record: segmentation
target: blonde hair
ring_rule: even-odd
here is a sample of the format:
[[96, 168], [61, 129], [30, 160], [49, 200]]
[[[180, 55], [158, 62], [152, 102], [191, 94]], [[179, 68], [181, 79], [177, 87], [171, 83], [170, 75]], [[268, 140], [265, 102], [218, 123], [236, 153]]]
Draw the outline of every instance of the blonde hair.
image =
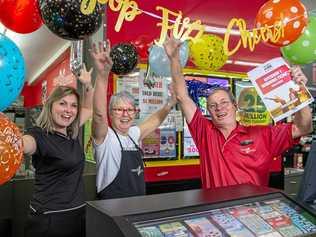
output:
[[65, 86], [58, 86], [48, 98], [44, 104], [41, 112], [39, 116], [36, 121], [36, 126], [40, 127], [48, 132], [54, 132], [54, 123], [52, 115], [52, 104], [64, 97], [70, 95], [75, 95], [77, 99], [78, 107], [77, 105], [78, 111], [76, 117], [72, 123], [67, 127], [67, 134], [73, 138], [74, 140], [78, 135], [79, 131], [80, 115], [80, 111], [79, 111], [81, 107], [80, 95], [78, 94], [74, 88]]

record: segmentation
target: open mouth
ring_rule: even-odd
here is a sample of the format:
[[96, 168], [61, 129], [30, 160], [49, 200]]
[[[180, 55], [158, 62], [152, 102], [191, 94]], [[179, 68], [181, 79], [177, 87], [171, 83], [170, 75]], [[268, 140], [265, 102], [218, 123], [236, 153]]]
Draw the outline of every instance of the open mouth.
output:
[[68, 115], [62, 115], [61, 117], [63, 121], [69, 122], [71, 120], [72, 116]]
[[216, 113], [216, 117], [220, 119], [224, 118], [227, 114], [228, 113], [218, 113], [217, 115]]
[[130, 119], [120, 119], [120, 122], [124, 124], [126, 124], [130, 122]]

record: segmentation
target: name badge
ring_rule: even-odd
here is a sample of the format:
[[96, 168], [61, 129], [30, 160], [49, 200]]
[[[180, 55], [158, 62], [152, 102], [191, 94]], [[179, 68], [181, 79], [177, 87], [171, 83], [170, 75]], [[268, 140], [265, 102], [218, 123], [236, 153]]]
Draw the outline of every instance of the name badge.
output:
[[240, 142], [241, 147], [242, 146], [244, 146], [248, 145], [253, 144], [253, 140], [249, 140], [251, 139], [247, 140], [244, 140]]

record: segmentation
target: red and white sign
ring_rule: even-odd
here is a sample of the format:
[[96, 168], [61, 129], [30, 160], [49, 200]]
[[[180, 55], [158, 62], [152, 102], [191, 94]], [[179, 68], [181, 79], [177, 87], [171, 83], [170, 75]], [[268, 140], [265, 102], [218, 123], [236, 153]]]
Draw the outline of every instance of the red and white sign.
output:
[[287, 117], [303, 108], [309, 104], [313, 102], [313, 98], [307, 89], [304, 84], [297, 84], [292, 79], [289, 67], [282, 57], [278, 57], [280, 58], [275, 58], [263, 64], [248, 72], [248, 76], [255, 88], [258, 94], [261, 98], [268, 111], [275, 122], [277, 122]]

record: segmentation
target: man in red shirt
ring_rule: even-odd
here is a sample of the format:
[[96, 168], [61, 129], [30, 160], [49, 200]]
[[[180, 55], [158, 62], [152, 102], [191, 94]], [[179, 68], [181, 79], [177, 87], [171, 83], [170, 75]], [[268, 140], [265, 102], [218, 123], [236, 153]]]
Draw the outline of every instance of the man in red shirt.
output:
[[[296, 142], [298, 142], [298, 138], [311, 132], [312, 130], [312, 117], [311, 112], [308, 106], [295, 113], [295, 117], [292, 123], [286, 123], [273, 126], [260, 126], [246, 127], [239, 124], [236, 120], [236, 114], [237, 108], [235, 100], [231, 92], [223, 88], [213, 90], [207, 98], [207, 107], [212, 119], [211, 121], [204, 117], [188, 94], [185, 81], [183, 77], [179, 57], [179, 48], [182, 43], [172, 37], [166, 40], [164, 47], [171, 63], [171, 71], [175, 92], [189, 127], [190, 131], [200, 153], [202, 184], [203, 188], [208, 188], [226, 186], [246, 183], [250, 183], [258, 185], [268, 185], [269, 174], [269, 170], [273, 157], [279, 156]], [[307, 79], [299, 67], [292, 67], [292, 76], [296, 83], [306, 83]]]

